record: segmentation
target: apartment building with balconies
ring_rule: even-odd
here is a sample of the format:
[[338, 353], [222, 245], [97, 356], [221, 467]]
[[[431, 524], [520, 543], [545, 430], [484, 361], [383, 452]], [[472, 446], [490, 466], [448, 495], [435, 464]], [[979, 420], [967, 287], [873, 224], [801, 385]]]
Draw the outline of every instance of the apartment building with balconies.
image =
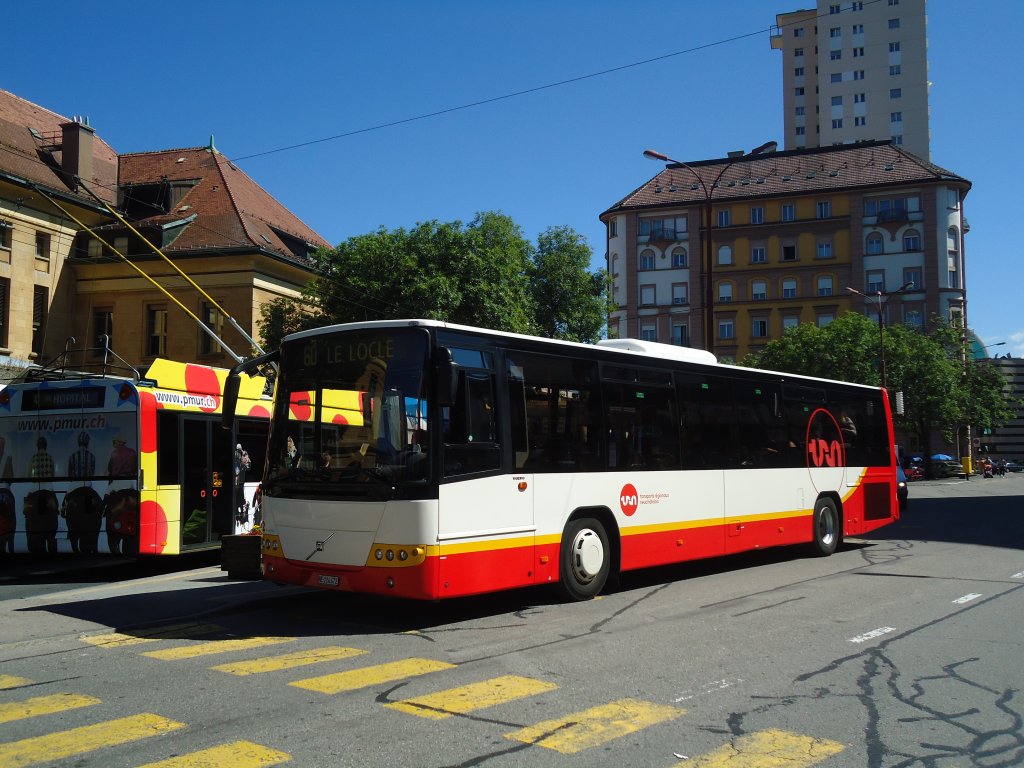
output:
[[964, 217], [963, 200], [971, 186], [967, 180], [885, 141], [777, 152], [739, 153], [719, 159], [667, 163], [665, 169], [599, 215], [607, 228], [607, 261], [614, 307], [609, 319], [609, 334], [710, 349], [721, 358], [740, 360], [798, 323], [826, 324], [849, 310], [877, 317], [878, 303], [845, 290], [849, 287], [871, 296], [913, 283], [913, 287], [889, 298], [882, 306], [883, 320], [922, 327], [933, 317], [962, 313], [965, 291]]
[[922, 158], [930, 159], [927, 48], [925, 0], [880, 0], [861, 2], [818, 0], [815, 8], [778, 14], [771, 39], [771, 47], [782, 52], [784, 138], [785, 149], [807, 148], [871, 140], [888, 140]]

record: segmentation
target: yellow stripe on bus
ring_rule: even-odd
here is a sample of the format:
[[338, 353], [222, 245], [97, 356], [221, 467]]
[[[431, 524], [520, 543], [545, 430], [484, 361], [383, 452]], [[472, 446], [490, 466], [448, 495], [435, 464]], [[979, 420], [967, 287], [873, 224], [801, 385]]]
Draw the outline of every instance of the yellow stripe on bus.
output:
[[110, 747], [160, 735], [186, 727], [184, 723], [177, 722], [154, 714], [146, 713], [67, 730], [61, 732], [0, 744], [0, 765], [4, 768], [21, 768], [42, 763], [51, 764], [58, 760], [79, 755], [105, 747]]
[[211, 669], [239, 676], [244, 676], [288, 669], [330, 661], [348, 658], [368, 653], [368, 651], [352, 648], [336, 646], [332, 647], [319, 648], [255, 660], [228, 663], [211, 667]]
[[0, 690], [9, 689], [32, 684], [33, 681], [29, 679], [20, 677], [0, 674]]
[[772, 729], [759, 732], [737, 738], [732, 742], [713, 751], [676, 764], [678, 768], [734, 768], [741, 765], [745, 768], [807, 768], [843, 751], [844, 745], [837, 742]]
[[288, 685], [325, 694], [334, 694], [361, 689], [376, 684], [398, 680], [453, 668], [454, 664], [419, 658], [411, 658], [403, 660], [292, 682]]
[[85, 695], [65, 693], [31, 698], [24, 701], [5, 704], [0, 705], [0, 723], [6, 723], [27, 718], [60, 712], [89, 706], [101, 703], [100, 699]]
[[262, 647], [295, 641], [293, 637], [254, 637], [230, 640], [218, 640], [199, 644], [145, 652], [140, 655], [161, 660], [178, 660]]
[[441, 719], [449, 717], [453, 714], [464, 714], [553, 690], [559, 687], [552, 683], [525, 677], [513, 676], [502, 676], [488, 680], [427, 695], [385, 705], [388, 708], [430, 719]]
[[565, 754], [574, 754], [636, 732], [644, 728], [683, 716], [687, 711], [683, 709], [627, 698], [555, 719], [545, 721], [505, 735], [505, 738], [547, 748]]
[[119, 647], [154, 642], [161, 639], [183, 639], [225, 631], [223, 626], [212, 624], [187, 623], [183, 624], [141, 629], [130, 634], [117, 632], [97, 635], [87, 635], [80, 638], [83, 642], [96, 646], [106, 648]]
[[140, 768], [215, 768], [222, 766], [226, 768], [266, 768], [291, 761], [291, 755], [247, 741], [238, 741], [140, 766]]

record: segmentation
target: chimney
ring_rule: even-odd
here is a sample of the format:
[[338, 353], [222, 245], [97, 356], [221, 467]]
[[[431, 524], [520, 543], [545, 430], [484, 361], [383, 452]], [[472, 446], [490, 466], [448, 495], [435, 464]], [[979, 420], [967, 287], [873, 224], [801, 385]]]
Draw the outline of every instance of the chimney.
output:
[[71, 188], [77, 190], [78, 185], [74, 177], [79, 177], [91, 181], [93, 177], [93, 143], [94, 131], [88, 124], [88, 119], [76, 118], [71, 122], [61, 124], [62, 138], [62, 169], [66, 175], [66, 180]]

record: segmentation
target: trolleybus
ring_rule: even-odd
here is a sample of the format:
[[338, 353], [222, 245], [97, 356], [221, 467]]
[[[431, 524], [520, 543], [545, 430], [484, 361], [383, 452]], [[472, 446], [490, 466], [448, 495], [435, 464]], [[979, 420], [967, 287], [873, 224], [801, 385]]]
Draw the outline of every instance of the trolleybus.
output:
[[863, 534], [899, 518], [890, 403], [883, 389], [720, 364], [707, 352], [636, 340], [610, 340], [591, 345], [543, 339], [425, 320], [398, 320], [340, 325], [288, 335], [278, 351], [235, 367], [230, 378], [277, 358], [279, 365], [263, 489], [263, 576], [276, 582], [429, 600], [556, 582], [570, 599], [588, 599], [624, 571], [781, 545], [804, 545], [818, 555], [831, 555], [844, 537]]
[[0, 554], [110, 553], [128, 555], [174, 555], [186, 551], [219, 547], [222, 535], [250, 531], [258, 511], [254, 498], [264, 457], [271, 401], [263, 396], [264, 380], [258, 376], [247, 380], [233, 407], [237, 407], [235, 429], [229, 433], [219, 428], [225, 370], [156, 359], [145, 375], [113, 375], [105, 365], [103, 373], [72, 372], [62, 362], [30, 371], [23, 380], [0, 389]]

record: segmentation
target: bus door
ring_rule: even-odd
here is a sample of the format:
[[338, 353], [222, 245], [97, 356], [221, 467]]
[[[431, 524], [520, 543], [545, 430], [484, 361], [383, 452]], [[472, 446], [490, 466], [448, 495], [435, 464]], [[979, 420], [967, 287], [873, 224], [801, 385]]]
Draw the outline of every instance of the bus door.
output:
[[220, 429], [217, 422], [208, 418], [185, 416], [183, 422], [181, 465], [182, 469], [181, 518], [182, 523], [181, 542], [183, 547], [198, 545], [214, 542], [233, 532], [232, 494], [233, 490], [233, 449], [230, 432]]

